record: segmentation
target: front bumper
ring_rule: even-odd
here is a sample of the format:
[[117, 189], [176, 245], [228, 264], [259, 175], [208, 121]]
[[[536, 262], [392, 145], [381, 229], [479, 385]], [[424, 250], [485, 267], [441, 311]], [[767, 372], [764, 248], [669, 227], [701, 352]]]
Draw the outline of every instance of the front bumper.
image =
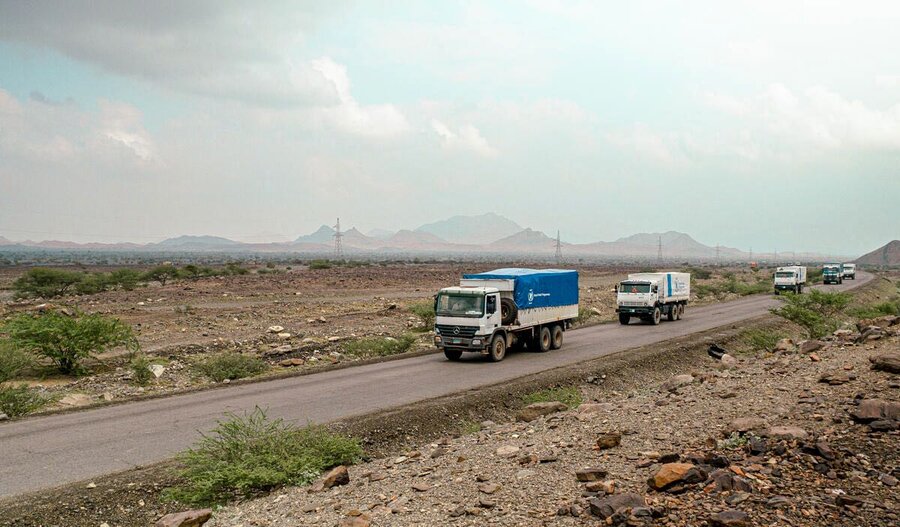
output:
[[443, 337], [440, 335], [434, 335], [434, 342], [435, 346], [442, 349], [450, 349], [466, 351], [479, 352], [487, 348], [487, 339], [477, 335], [471, 338], [457, 337]]
[[655, 308], [650, 306], [620, 306], [616, 308], [616, 313], [631, 315], [647, 315], [652, 314]]
[[776, 290], [794, 290], [797, 286], [798, 285], [788, 284], [777, 284], [774, 286]]

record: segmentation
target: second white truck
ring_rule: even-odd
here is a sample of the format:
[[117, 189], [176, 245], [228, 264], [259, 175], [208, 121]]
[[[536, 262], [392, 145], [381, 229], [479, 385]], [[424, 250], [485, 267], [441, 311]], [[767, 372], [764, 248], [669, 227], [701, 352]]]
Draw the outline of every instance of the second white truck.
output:
[[774, 286], [775, 294], [779, 294], [782, 291], [788, 291], [797, 294], [802, 293], [803, 287], [807, 281], [807, 268], [804, 266], [783, 266], [777, 267], [774, 277]]
[[658, 326], [664, 314], [670, 322], [682, 318], [686, 306], [690, 298], [690, 273], [659, 272], [657, 273], [645, 273], [629, 274], [628, 279], [619, 283], [617, 290], [617, 311], [620, 324], [627, 325], [632, 317], [635, 317]]

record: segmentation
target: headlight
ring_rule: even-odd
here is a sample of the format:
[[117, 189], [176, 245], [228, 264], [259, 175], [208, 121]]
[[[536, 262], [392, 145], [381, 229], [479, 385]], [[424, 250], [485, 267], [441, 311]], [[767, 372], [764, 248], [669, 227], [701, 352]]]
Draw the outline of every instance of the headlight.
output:
[[476, 339], [478, 338], [474, 339], [471, 342], [472, 345], [479, 345], [482, 343], [481, 339]]
[[435, 343], [439, 343], [443, 340], [442, 339], [440, 335], [435, 335], [434, 340]]

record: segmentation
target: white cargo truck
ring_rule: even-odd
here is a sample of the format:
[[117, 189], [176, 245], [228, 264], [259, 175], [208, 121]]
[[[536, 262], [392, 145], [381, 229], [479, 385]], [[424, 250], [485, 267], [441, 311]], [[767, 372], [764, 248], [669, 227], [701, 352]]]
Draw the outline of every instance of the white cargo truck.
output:
[[473, 352], [485, 355], [495, 362], [504, 359], [507, 349], [523, 346], [535, 351], [544, 352], [562, 347], [564, 331], [570, 327], [578, 315], [578, 272], [573, 270], [541, 270], [510, 268], [483, 273], [464, 275], [459, 286], [443, 288], [435, 297], [435, 345], [443, 350], [448, 360], [459, 360], [464, 352]]
[[842, 284], [843, 278], [841, 264], [835, 263], [823, 265], [823, 272], [822, 276], [824, 284]]
[[845, 263], [841, 265], [842, 273], [842, 277], [845, 279], [850, 279], [855, 280], [856, 265], [853, 263]]
[[774, 276], [774, 290], [776, 295], [783, 291], [790, 291], [798, 294], [802, 293], [803, 287], [807, 281], [807, 268], [804, 266], [783, 266], [777, 267]]
[[632, 317], [637, 317], [644, 321], [657, 325], [664, 314], [671, 321], [681, 319], [690, 297], [690, 273], [659, 272], [657, 273], [645, 273], [629, 274], [628, 279], [619, 283], [617, 290], [617, 313], [621, 324], [627, 325]]

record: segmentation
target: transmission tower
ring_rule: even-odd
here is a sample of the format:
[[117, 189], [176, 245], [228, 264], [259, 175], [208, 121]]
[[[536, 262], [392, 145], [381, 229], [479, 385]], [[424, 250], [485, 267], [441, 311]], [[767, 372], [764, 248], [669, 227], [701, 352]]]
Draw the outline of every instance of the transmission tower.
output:
[[662, 262], [662, 245], [661, 236], [658, 236], [658, 244], [657, 259], [657, 263], [661, 266]]
[[750, 247], [749, 256], [749, 261], [752, 262], [753, 260], [753, 252], [752, 247]]
[[333, 235], [334, 241], [334, 258], [337, 260], [343, 260], [344, 254], [343, 255], [342, 239], [344, 235], [341, 231], [340, 224], [340, 220], [341, 219], [337, 218], [337, 222], [334, 228], [335, 231]]
[[720, 246], [718, 243], [716, 246], [716, 265], [720, 266], [721, 265], [720, 252]]
[[560, 233], [558, 229], [556, 238], [555, 249], [555, 257], [557, 265], [561, 265], [562, 261], [562, 251]]

